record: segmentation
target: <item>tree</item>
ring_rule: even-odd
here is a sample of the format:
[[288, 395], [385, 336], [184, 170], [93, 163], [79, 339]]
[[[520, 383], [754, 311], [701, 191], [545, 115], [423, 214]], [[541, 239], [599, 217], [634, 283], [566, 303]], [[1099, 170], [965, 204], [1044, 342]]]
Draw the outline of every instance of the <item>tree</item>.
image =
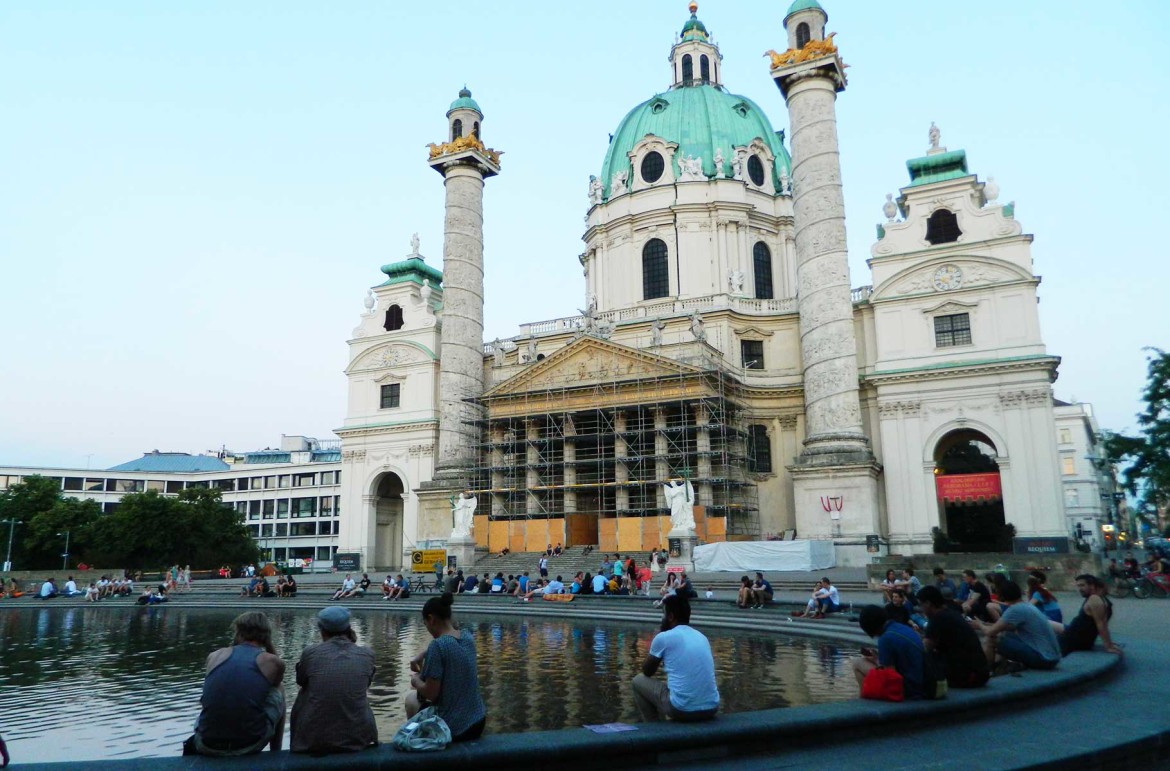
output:
[[1160, 513], [1170, 507], [1170, 354], [1152, 347], [1148, 360], [1147, 383], [1142, 396], [1146, 408], [1137, 415], [1138, 431], [1135, 435], [1111, 434], [1105, 437], [1105, 447], [1109, 459], [1125, 464], [1120, 479], [1123, 489], [1138, 501], [1138, 511], [1143, 512], [1151, 508]]
[[60, 493], [60, 479], [31, 475], [0, 494], [0, 520], [14, 519], [23, 523], [17, 527], [13, 541], [13, 564], [23, 569], [49, 569], [59, 566], [65, 546], [64, 532], [69, 531], [70, 564], [90, 559], [92, 536], [101, 513], [99, 505], [95, 501], [64, 498]]
[[239, 514], [223, 503], [220, 490], [193, 488], [181, 491], [177, 497], [167, 497], [154, 490], [123, 496], [117, 510], [104, 520], [99, 539], [99, 549], [103, 564], [121, 565], [131, 569], [157, 569], [174, 564], [208, 568], [222, 564], [252, 561], [258, 557], [258, 550]]

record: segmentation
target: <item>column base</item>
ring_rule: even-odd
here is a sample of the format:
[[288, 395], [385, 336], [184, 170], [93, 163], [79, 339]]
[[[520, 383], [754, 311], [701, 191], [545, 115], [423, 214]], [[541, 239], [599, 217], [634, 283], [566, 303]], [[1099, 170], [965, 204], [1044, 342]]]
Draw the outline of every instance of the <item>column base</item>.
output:
[[806, 463], [803, 455], [795, 465], [788, 467], [793, 478], [795, 516], [798, 538], [832, 539], [836, 547], [838, 565], [866, 564], [865, 539], [866, 535], [882, 535], [883, 531], [878, 483], [882, 467], [866, 452], [858, 463], [853, 453], [815, 456], [815, 463]]

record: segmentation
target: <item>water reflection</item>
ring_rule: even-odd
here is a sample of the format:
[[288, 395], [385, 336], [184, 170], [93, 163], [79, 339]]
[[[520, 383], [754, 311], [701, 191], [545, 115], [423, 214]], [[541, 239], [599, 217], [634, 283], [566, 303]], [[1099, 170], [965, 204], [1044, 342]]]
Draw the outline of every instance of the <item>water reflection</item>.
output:
[[[204, 661], [212, 650], [228, 643], [235, 611], [145, 607], [84, 606], [6, 610], [0, 617], [0, 715], [4, 716], [3, 732], [18, 762], [176, 755], [197, 716]], [[656, 626], [536, 618], [501, 621], [465, 617], [462, 624], [476, 636], [482, 692], [489, 713], [488, 732], [521, 732], [619, 720], [636, 721], [637, 715], [628, 686], [647, 653]], [[856, 691], [842, 651], [823, 643], [770, 636], [710, 633], [724, 711], [731, 712], [851, 699]], [[376, 650], [378, 668], [371, 690], [371, 703], [384, 741], [404, 722], [402, 700], [409, 687], [409, 659], [430, 641], [419, 617], [356, 610], [353, 625], [361, 643]], [[293, 666], [302, 649], [319, 640], [312, 612], [268, 608], [278, 652], [290, 663], [285, 685], [291, 702], [296, 693]]]

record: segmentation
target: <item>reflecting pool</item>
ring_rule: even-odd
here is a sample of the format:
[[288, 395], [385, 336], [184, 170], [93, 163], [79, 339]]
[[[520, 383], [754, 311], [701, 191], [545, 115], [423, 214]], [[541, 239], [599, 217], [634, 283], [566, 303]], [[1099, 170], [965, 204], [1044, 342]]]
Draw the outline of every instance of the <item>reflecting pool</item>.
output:
[[[106, 606], [5, 608], [0, 617], [0, 717], [14, 762], [176, 756], [198, 713], [204, 662], [211, 650], [231, 643], [230, 623], [239, 610]], [[489, 713], [487, 732], [523, 732], [638, 719], [628, 685], [645, 657], [657, 626], [538, 617], [493, 619], [463, 615], [460, 623], [475, 635], [482, 693]], [[823, 641], [705, 630], [713, 644], [723, 711], [732, 712], [852, 699], [857, 691], [843, 650]], [[404, 720], [402, 700], [409, 687], [408, 661], [430, 641], [417, 612], [407, 615], [356, 608], [352, 622], [360, 643], [374, 648], [378, 667], [370, 696], [382, 740], [387, 742]], [[285, 685], [290, 705], [297, 695], [293, 667], [302, 648], [319, 641], [312, 611], [264, 607], [274, 624], [276, 649], [289, 664]]]

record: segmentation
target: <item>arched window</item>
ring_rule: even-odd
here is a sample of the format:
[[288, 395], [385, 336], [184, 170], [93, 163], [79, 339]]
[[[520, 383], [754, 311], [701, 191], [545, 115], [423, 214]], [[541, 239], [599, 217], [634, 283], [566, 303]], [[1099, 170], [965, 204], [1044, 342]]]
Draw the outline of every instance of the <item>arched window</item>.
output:
[[384, 329], [387, 331], [395, 331], [404, 327], [403, 313], [401, 307], [395, 304], [390, 306], [387, 310], [385, 316]]
[[755, 244], [753, 248], [753, 258], [755, 293], [756, 299], [774, 299], [771, 257], [770, 251], [765, 243], [761, 241]]
[[710, 81], [710, 63], [707, 55], [702, 55], [700, 59], [700, 73], [702, 82], [705, 84]]
[[803, 23], [798, 24], [796, 31], [796, 48], [798, 49], [802, 48], [810, 42], [811, 36], [810, 29], [807, 23], [801, 22]]
[[452, 141], [463, 136], [463, 127], [461, 119], [455, 119], [452, 124], [452, 132], [451, 141]]
[[926, 235], [926, 240], [933, 245], [956, 242], [962, 233], [959, 228], [956, 215], [948, 209], [940, 208], [931, 214], [927, 220]]
[[669, 296], [669, 290], [668, 251], [665, 242], [660, 239], [652, 239], [645, 244], [642, 254], [643, 280], [643, 295], [645, 300]]
[[691, 85], [693, 82], [693, 63], [691, 55], [688, 54], [683, 56], [682, 61], [682, 80], [684, 85]]
[[476, 139], [480, 139], [480, 126], [477, 120], [473, 123], [472, 134]]

